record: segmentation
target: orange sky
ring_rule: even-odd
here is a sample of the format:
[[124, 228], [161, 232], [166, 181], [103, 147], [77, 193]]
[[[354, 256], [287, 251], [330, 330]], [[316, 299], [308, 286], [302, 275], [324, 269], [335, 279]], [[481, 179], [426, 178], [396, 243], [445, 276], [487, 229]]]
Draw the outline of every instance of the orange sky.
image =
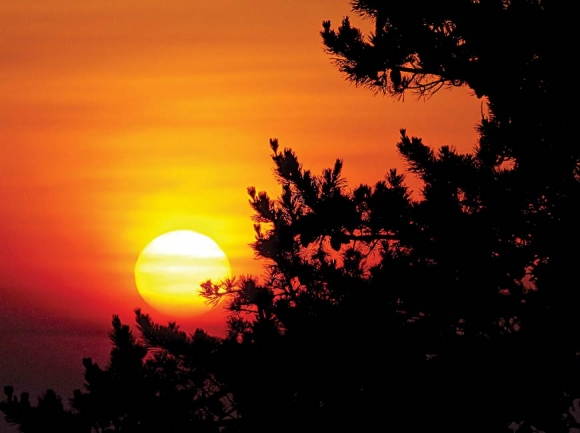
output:
[[[251, 185], [277, 196], [267, 142], [271, 136], [295, 150], [306, 166], [318, 172], [340, 157], [345, 159], [345, 174], [352, 187], [361, 182], [375, 183], [393, 166], [402, 167], [394, 148], [402, 127], [436, 147], [447, 143], [468, 151], [476, 144], [475, 126], [483, 105], [466, 90], [445, 91], [426, 101], [418, 101], [410, 95], [400, 103], [348, 84], [324, 54], [319, 33], [324, 18], [338, 23], [350, 10], [347, 0], [296, 0], [292, 2], [229, 0], [214, 2], [191, 0], [103, 0], [95, 3], [69, 0], [0, 0], [0, 229], [0, 349], [23, 353], [41, 333], [67, 325], [69, 338], [77, 338], [75, 329], [102, 329], [105, 336], [113, 312], [131, 323], [134, 307], [147, 309], [134, 287], [133, 267], [140, 250], [157, 235], [173, 229], [193, 229], [214, 238], [229, 256], [234, 274], [261, 273], [248, 244], [254, 239], [246, 188]], [[214, 315], [185, 325], [202, 326], [219, 333], [222, 321]], [[10, 335], [17, 331], [23, 333], [21, 345]]]

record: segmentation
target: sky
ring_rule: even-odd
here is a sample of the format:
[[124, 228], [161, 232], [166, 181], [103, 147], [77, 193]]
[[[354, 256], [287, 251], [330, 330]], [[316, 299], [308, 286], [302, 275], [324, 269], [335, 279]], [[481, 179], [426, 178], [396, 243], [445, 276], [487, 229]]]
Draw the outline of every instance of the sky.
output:
[[[466, 89], [442, 91], [426, 101], [409, 94], [399, 102], [347, 82], [324, 51], [319, 33], [324, 19], [339, 25], [342, 16], [351, 15], [348, 0], [224, 0], [212, 2], [196, 0], [103, 0], [95, 3], [69, 0], [0, 0], [0, 386], [8, 384], [33, 392], [50, 387], [66, 392], [82, 385], [82, 357], [90, 356], [104, 364], [110, 347], [107, 338], [112, 314], [119, 314], [124, 322], [133, 323], [133, 309], [140, 307], [161, 324], [173, 319], [148, 308], [135, 287], [134, 268], [139, 253], [155, 237], [170, 230], [191, 229], [213, 238], [228, 256], [234, 275], [261, 274], [262, 266], [249, 247], [254, 235], [246, 188], [252, 186], [276, 196], [280, 193], [272, 174], [269, 138], [278, 137], [281, 146], [292, 148], [306, 167], [317, 173], [342, 157], [349, 186], [380, 181], [390, 167], [404, 168], [395, 148], [401, 127], [433, 146], [450, 145], [464, 151], [473, 150], [477, 139], [475, 127], [484, 105]], [[187, 332], [201, 327], [218, 336], [224, 331], [224, 311], [219, 307], [204, 316], [178, 321]], [[354, 23], [370, 29], [371, 24], [354, 17]]]

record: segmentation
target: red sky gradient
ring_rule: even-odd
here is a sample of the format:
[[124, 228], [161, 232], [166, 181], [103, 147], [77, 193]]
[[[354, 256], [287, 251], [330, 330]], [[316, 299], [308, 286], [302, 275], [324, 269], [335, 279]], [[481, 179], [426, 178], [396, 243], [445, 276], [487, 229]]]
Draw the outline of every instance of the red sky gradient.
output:
[[[319, 32], [324, 18], [336, 24], [351, 11], [347, 0], [296, 0], [292, 2], [229, 0], [210, 2], [194, 0], [107, 0], [96, 2], [65, 0], [0, 0], [0, 377], [0, 385], [62, 387], [82, 384], [80, 358], [88, 355], [104, 361], [109, 348], [107, 338], [112, 313], [131, 323], [136, 306], [149, 311], [135, 289], [133, 269], [138, 253], [151, 240], [167, 230], [192, 229], [214, 238], [230, 258], [233, 274], [261, 273], [261, 268], [248, 245], [254, 239], [246, 188], [251, 185], [278, 196], [269, 153], [268, 138], [277, 136], [282, 146], [292, 147], [307, 167], [318, 173], [340, 156], [345, 162], [345, 174], [351, 186], [379, 181], [390, 167], [403, 167], [394, 150], [401, 128], [435, 146], [449, 144], [466, 151], [476, 146], [475, 125], [481, 114], [482, 102], [463, 89], [441, 92], [425, 102], [410, 95], [401, 103], [346, 83], [323, 50]], [[187, 331], [199, 326], [219, 334], [223, 328], [223, 314], [218, 311], [194, 321], [180, 321]], [[151, 312], [161, 322], [171, 319]]]

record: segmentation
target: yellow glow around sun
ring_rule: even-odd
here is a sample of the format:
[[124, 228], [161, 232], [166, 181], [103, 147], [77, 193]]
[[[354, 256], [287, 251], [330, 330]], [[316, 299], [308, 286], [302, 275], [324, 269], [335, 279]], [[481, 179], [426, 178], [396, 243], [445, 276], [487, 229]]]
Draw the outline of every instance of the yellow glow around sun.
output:
[[179, 230], [166, 233], [156, 238], [145, 247], [139, 256], [135, 266], [135, 278], [138, 291], [147, 304], [161, 313], [172, 316], [196, 316], [204, 313], [211, 308], [199, 294], [200, 284], [210, 279], [214, 282], [230, 277], [231, 272], [229, 262], [225, 254], [217, 244], [210, 238], [202, 234], [188, 230]]

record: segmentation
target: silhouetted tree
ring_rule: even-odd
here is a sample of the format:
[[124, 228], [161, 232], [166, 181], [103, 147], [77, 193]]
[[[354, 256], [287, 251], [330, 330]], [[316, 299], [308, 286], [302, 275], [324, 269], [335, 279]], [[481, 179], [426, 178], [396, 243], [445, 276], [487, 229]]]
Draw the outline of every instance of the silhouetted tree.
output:
[[[255, 403], [260, 396], [271, 401], [239, 410], [243, 420], [251, 424], [247, 431], [268, 431], [283, 418], [288, 431], [314, 426], [319, 429], [370, 429], [379, 423], [392, 430], [417, 432], [444, 427], [448, 431], [504, 431], [512, 421], [527, 421], [542, 426], [559, 424], [571, 401], [564, 398], [577, 382], [573, 377], [577, 364], [572, 344], [564, 348], [570, 359], [545, 352], [536, 332], [527, 329], [529, 315], [535, 314], [534, 289], [529, 268], [534, 260], [520, 233], [525, 214], [522, 210], [506, 219], [501, 203], [505, 185], [509, 183], [509, 170], [480, 168], [477, 157], [442, 148], [437, 154], [403, 131], [398, 148], [412, 170], [420, 175], [424, 183], [422, 200], [412, 200], [402, 175], [393, 170], [374, 186], [361, 185], [348, 193], [339, 160], [319, 177], [302, 168], [295, 154], [289, 148], [280, 151], [276, 139], [271, 141], [276, 172], [283, 190], [278, 201], [250, 188], [251, 203], [256, 213], [256, 253], [268, 261], [269, 277], [262, 285], [251, 279], [242, 279], [238, 285], [205, 285], [205, 294], [210, 300], [233, 295], [229, 308], [235, 314], [230, 324], [231, 337], [252, 348], [238, 358], [245, 360], [242, 371], [252, 376], [253, 393], [246, 398]], [[238, 404], [243, 405], [243, 393], [232, 392]], [[530, 378], [529, 371], [541, 371], [541, 377]], [[273, 418], [265, 424], [264, 412]]]
[[6, 401], [0, 404], [8, 422], [18, 425], [22, 433], [31, 433], [51, 431], [78, 433], [87, 432], [166, 433], [197, 432], [206, 433], [227, 432], [228, 419], [235, 419], [235, 413], [223, 386], [214, 379], [212, 374], [207, 368], [220, 340], [199, 330], [189, 337], [173, 323], [163, 326], [152, 324], [149, 317], [136, 310], [136, 318], [142, 338], [136, 339], [128, 326], [122, 324], [117, 316], [113, 316], [113, 328], [110, 335], [113, 346], [108, 366], [103, 369], [89, 358], [83, 360], [85, 371], [85, 391], [75, 390], [70, 401], [70, 408], [65, 409], [60, 398], [50, 389], [39, 400], [36, 406], [30, 406], [28, 394], [23, 394], [19, 401], [14, 395], [13, 387], [5, 387]]
[[15, 396], [13, 387], [9, 386], [4, 386], [4, 393], [6, 397], [6, 401], [0, 402], [0, 410], [5, 413], [6, 422], [18, 425], [19, 431], [26, 433], [38, 433], [50, 431], [62, 433], [81, 433], [90, 431], [80, 418], [76, 414], [69, 410], [65, 410], [61, 398], [55, 394], [54, 390], [49, 389], [39, 398], [36, 406], [32, 406], [30, 402], [30, 398], [28, 393], [21, 393], [20, 400]]
[[[575, 279], [574, 268], [579, 256], [568, 253], [566, 245], [576, 245], [580, 240], [575, 226], [579, 216], [577, 209], [580, 147], [575, 145], [574, 125], [575, 113], [568, 102], [578, 100], [578, 86], [567, 85], [564, 71], [558, 66], [573, 49], [575, 22], [569, 9], [560, 2], [549, 0], [440, 0], [419, 6], [412, 2], [377, 0], [352, 0], [353, 11], [374, 23], [374, 31], [366, 37], [345, 18], [338, 29], [332, 29], [330, 21], [324, 21], [321, 34], [327, 51], [333, 56], [339, 68], [351, 80], [397, 97], [408, 91], [429, 96], [443, 87], [468, 86], [479, 97], [485, 97], [489, 111], [480, 124], [481, 140], [477, 151], [478, 163], [490, 167], [510, 167], [510, 183], [503, 195], [508, 219], [518, 210], [527, 212], [525, 232], [536, 257], [536, 285], [546, 284], [552, 288], [545, 291], [545, 305], [557, 303], [561, 307], [573, 305], [560, 288], [568, 286]], [[571, 311], [557, 315], [570, 317]], [[565, 324], [566, 329], [578, 325]]]
[[[420, 197], [413, 201], [401, 175], [393, 171], [373, 187], [362, 185], [349, 193], [341, 176], [342, 160], [316, 177], [301, 167], [295, 154], [272, 140], [273, 159], [283, 192], [277, 201], [250, 188], [251, 203], [256, 212], [256, 255], [269, 261], [270, 278], [260, 286], [252, 279], [220, 291], [219, 286], [206, 287], [207, 297], [234, 296], [229, 308], [241, 317], [233, 329], [243, 329], [243, 338], [272, 349], [286, 368], [276, 389], [291, 399], [284, 410], [294, 410], [305, 417], [292, 416], [297, 428], [303, 420], [318, 420], [320, 426], [375, 425], [374, 413], [388, 413], [382, 422], [396, 431], [426, 431], [435, 428], [451, 431], [504, 431], [512, 421], [550, 431], [564, 431], [576, 422], [567, 410], [579, 392], [580, 315], [576, 314], [576, 264], [580, 258], [573, 245], [578, 245], [579, 151], [572, 134], [572, 112], [564, 100], [577, 96], [576, 88], [562, 93], [558, 56], [572, 50], [569, 10], [551, 1], [464, 1], [435, 1], [422, 7], [410, 2], [352, 1], [355, 11], [375, 21], [375, 32], [367, 38], [345, 18], [336, 32], [327, 21], [323, 25], [323, 41], [349, 79], [398, 97], [411, 89], [426, 97], [445, 85], [471, 87], [478, 96], [486, 98], [488, 109], [479, 126], [480, 140], [474, 152], [461, 155], [448, 145], [435, 151], [402, 130], [398, 148], [410, 171], [424, 182]], [[323, 368], [314, 372], [308, 358]], [[263, 377], [265, 392], [273, 379]]]

